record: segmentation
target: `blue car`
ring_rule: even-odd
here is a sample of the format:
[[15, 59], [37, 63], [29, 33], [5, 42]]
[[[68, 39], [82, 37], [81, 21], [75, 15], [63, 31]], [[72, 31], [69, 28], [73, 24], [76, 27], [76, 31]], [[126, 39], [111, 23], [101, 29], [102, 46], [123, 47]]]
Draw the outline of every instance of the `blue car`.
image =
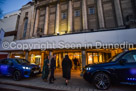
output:
[[5, 76], [12, 76], [14, 81], [15, 79], [17, 81], [22, 79], [23, 78], [27, 78], [33, 75], [38, 74], [39, 74], [41, 69], [40, 68], [38, 65], [34, 65], [29, 63], [27, 60], [23, 59], [18, 59], [6, 58], [8, 59], [4, 59], [0, 60], [0, 75]]
[[134, 51], [129, 51], [121, 53], [110, 59], [109, 59], [107, 63], [98, 64], [88, 65], [85, 67], [84, 67], [83, 71], [83, 75], [84, 79], [92, 83], [93, 83], [93, 85], [97, 88], [101, 90], [105, 90], [109, 88], [112, 82], [113, 83], [118, 83], [132, 85], [136, 85], [136, 50], [132, 50]]

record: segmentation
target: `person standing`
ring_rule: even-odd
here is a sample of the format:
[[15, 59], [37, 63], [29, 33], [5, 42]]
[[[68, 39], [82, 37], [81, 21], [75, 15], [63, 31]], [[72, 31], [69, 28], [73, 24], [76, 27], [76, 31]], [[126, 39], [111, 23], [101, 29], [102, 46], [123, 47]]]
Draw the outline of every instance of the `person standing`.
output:
[[47, 56], [44, 61], [43, 69], [42, 74], [42, 78], [46, 83], [48, 78], [49, 72], [49, 56]]
[[78, 59], [75, 57], [74, 61], [73, 59], [74, 63], [75, 70], [77, 70], [78, 63]]
[[71, 78], [71, 73], [72, 63], [68, 56], [69, 55], [66, 55], [62, 62], [62, 68], [63, 74], [63, 78], [67, 79], [65, 80], [65, 84], [68, 85], [68, 83]]
[[53, 55], [53, 59], [52, 57], [50, 66], [51, 72], [49, 82], [51, 85], [55, 79], [54, 76], [54, 72], [56, 68], [56, 55]]

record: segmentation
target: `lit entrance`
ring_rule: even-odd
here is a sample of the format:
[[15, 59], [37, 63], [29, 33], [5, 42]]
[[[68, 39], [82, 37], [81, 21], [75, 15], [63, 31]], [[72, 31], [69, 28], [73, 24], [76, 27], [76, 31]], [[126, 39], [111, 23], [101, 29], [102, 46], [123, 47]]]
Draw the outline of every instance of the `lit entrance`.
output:
[[[61, 52], [59, 53], [53, 53], [56, 54], [56, 68], [61, 69], [62, 69], [62, 61], [65, 57], [65, 55], [68, 55], [70, 59], [72, 62], [72, 71], [78, 71], [76, 70], [80, 71], [82, 69], [82, 65], [81, 52], [66, 52], [68, 53], [64, 52], [65, 53]], [[76, 60], [75, 61], [75, 59], [76, 59]]]

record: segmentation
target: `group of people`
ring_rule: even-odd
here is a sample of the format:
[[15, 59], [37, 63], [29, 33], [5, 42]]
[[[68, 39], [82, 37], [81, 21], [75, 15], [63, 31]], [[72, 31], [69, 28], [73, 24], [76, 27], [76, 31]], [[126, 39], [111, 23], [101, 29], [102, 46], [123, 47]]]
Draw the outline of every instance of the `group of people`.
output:
[[[43, 68], [42, 75], [42, 79], [46, 82], [47, 82], [49, 74], [50, 72], [49, 83], [52, 84], [53, 84], [56, 79], [55, 80], [54, 74], [56, 67], [56, 55], [52, 55], [54, 56], [52, 57], [50, 63], [49, 61], [50, 57], [48, 56], [45, 58]], [[72, 64], [71, 60], [70, 60], [68, 55], [65, 55], [65, 57], [62, 62], [62, 66], [63, 78], [65, 78], [65, 83], [67, 86], [71, 77], [71, 72]]]

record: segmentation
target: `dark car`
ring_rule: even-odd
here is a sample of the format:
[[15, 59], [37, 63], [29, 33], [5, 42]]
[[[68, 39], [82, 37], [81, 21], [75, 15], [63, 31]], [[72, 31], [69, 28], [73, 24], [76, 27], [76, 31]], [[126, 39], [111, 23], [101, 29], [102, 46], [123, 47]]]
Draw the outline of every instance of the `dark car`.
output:
[[0, 60], [0, 75], [5, 76], [12, 76], [14, 80], [21, 80], [21, 78], [25, 78], [23, 77], [27, 78], [33, 75], [41, 73], [40, 72], [40, 67], [37, 65], [30, 64], [27, 60], [23, 59], [18, 59], [6, 58], [8, 59], [4, 59]]
[[121, 53], [115, 56], [109, 60], [108, 61], [107, 63], [97, 64], [92, 65], [88, 65], [85, 67], [84, 67], [83, 71], [83, 75], [84, 79], [90, 82], [92, 82], [95, 87], [99, 89], [104, 90], [108, 89], [110, 87], [111, 83], [118, 83], [125, 84], [136, 85], [136, 50], [132, 50], [134, 51], [129, 51]]

